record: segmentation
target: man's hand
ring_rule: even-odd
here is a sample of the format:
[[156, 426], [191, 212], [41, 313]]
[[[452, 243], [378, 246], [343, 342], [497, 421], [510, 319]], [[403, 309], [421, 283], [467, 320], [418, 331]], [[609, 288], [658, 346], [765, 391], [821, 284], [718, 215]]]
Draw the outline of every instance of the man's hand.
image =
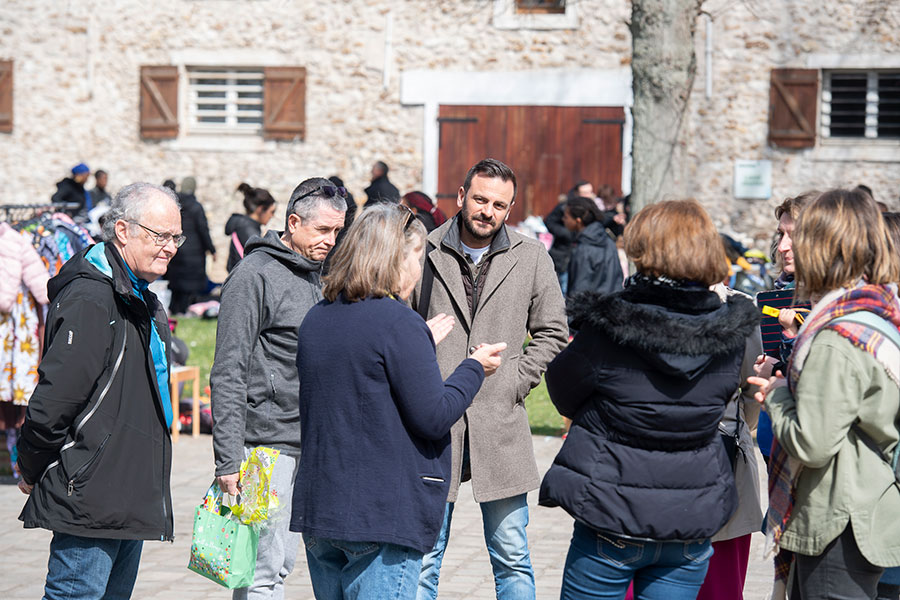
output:
[[32, 493], [34, 486], [27, 483], [22, 479], [20, 478], [18, 482], [18, 487], [23, 494], [29, 495]]
[[426, 323], [430, 329], [436, 345], [440, 343], [449, 333], [452, 329], [455, 323], [455, 320], [453, 316], [449, 316], [443, 313], [441, 313], [426, 321]]
[[222, 491], [229, 494], [236, 495], [238, 494], [240, 489], [239, 482], [239, 472], [226, 475], [218, 476], [216, 479], [219, 486]]

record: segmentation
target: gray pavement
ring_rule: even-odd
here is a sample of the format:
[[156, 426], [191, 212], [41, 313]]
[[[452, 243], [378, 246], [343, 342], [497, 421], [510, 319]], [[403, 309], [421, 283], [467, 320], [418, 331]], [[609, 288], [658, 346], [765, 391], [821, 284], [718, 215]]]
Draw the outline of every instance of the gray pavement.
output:
[[[199, 503], [213, 477], [213, 460], [210, 436], [203, 436], [197, 439], [182, 435], [175, 447], [173, 473], [173, 494], [176, 538], [174, 543], [146, 542], [134, 595], [136, 599], [180, 600], [185, 599], [230, 599], [230, 592], [187, 569], [194, 506]], [[472, 499], [470, 486], [464, 483], [454, 515], [450, 541], [443, 564], [439, 597], [448, 600], [489, 600], [494, 598], [493, 583], [487, 552], [484, 547], [480, 512]], [[0, 600], [34, 600], [41, 597], [46, 570], [50, 533], [42, 530], [24, 530], [17, 518], [25, 499], [14, 485], [0, 486], [0, 518], [5, 525], [0, 531], [0, 547], [7, 558], [5, 573], [0, 578]], [[557, 600], [572, 526], [572, 519], [563, 510], [537, 507], [537, 492], [528, 495], [531, 512], [528, 532], [539, 600]], [[770, 589], [772, 569], [770, 561], [764, 561], [761, 555], [762, 535], [754, 534], [749, 571], [745, 591], [745, 600], [765, 600]], [[304, 554], [301, 549], [295, 570], [287, 581], [286, 598], [290, 600], [313, 600]], [[532, 439], [541, 472], [548, 468], [562, 442], [559, 438], [536, 436]]]

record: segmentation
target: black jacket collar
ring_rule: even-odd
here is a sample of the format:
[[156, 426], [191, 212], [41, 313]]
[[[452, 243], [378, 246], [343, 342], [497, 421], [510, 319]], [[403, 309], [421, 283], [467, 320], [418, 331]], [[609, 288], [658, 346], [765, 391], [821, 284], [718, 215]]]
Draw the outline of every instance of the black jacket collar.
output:
[[759, 312], [751, 300], [742, 296], [731, 296], [723, 303], [717, 294], [704, 288], [677, 288], [647, 285], [633, 285], [620, 292], [604, 295], [593, 293], [581, 294], [574, 299], [570, 312], [573, 317], [573, 327], [592, 325], [608, 335], [618, 344], [645, 352], [668, 353], [692, 356], [717, 356], [743, 348], [748, 337], [759, 324]]

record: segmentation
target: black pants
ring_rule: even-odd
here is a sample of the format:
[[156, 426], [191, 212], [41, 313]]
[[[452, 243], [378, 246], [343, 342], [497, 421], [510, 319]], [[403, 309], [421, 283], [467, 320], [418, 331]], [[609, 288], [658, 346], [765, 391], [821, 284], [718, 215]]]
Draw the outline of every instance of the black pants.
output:
[[189, 306], [195, 301], [197, 294], [193, 292], [177, 291], [173, 289], [169, 307], [169, 315], [184, 314]]
[[850, 600], [875, 599], [879, 580], [884, 570], [868, 562], [860, 552], [854, 538], [851, 525], [849, 523], [843, 533], [829, 544], [823, 553], [817, 556], [795, 554], [794, 580], [790, 600]]

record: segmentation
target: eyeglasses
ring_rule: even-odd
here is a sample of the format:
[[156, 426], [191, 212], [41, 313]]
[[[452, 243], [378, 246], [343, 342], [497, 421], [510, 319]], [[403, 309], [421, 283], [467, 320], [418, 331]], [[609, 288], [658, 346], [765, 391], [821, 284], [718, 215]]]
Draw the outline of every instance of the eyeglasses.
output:
[[414, 212], [407, 206], [402, 204], [398, 204], [397, 206], [402, 209], [406, 211], [407, 215], [407, 219], [404, 226], [404, 232], [407, 231], [414, 221], [416, 217]]
[[182, 234], [177, 235], [173, 235], [167, 232], [163, 233], [158, 232], [136, 221], [127, 221], [139, 226], [149, 233], [153, 239], [156, 246], [162, 247], [167, 245], [170, 242], [174, 242], [176, 248], [180, 248], [186, 240], [186, 236]]

